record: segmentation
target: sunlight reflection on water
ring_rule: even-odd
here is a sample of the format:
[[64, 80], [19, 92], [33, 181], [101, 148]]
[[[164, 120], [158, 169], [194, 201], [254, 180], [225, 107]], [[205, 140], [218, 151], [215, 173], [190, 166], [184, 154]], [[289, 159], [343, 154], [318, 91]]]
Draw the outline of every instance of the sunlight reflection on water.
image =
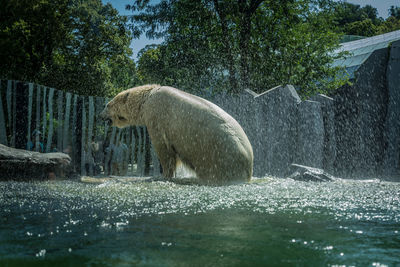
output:
[[400, 184], [373, 180], [369, 181], [339, 180], [327, 183], [300, 182], [287, 179], [266, 178], [253, 179], [252, 183], [217, 187], [159, 181], [141, 180], [137, 182], [126, 182], [122, 180], [108, 181], [99, 185], [74, 181], [57, 181], [26, 183], [0, 182], [0, 244], [0, 263], [15, 264], [29, 262], [34, 258], [40, 258], [53, 263], [67, 258], [69, 263], [77, 260], [89, 264], [94, 261], [101, 264], [125, 263], [130, 264], [170, 264], [194, 262], [199, 265], [211, 262], [224, 265], [248, 263], [260, 264], [268, 262], [278, 264], [310, 263], [317, 264], [360, 264], [385, 263], [391, 265], [399, 263], [396, 255], [400, 255]]

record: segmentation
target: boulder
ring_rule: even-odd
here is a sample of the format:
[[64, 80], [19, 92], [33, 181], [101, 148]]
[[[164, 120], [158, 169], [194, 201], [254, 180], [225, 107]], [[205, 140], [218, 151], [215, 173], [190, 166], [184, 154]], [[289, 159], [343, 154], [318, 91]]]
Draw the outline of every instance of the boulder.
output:
[[335, 178], [321, 169], [297, 164], [292, 164], [289, 168], [289, 173], [292, 173], [291, 174], [288, 178], [300, 181], [326, 182], [333, 181]]
[[324, 141], [323, 164], [323, 169], [329, 172], [333, 173], [334, 169], [334, 162], [336, 158], [336, 146], [335, 123], [334, 102], [333, 98], [326, 96], [322, 94], [318, 94], [313, 96], [310, 100], [319, 102], [321, 105], [323, 121], [324, 131]]
[[383, 135], [384, 124], [386, 115], [387, 98], [386, 79], [386, 67], [388, 60], [388, 51], [386, 47], [383, 49], [375, 50], [369, 57], [360, 67], [356, 73], [356, 79], [353, 86], [346, 85], [335, 91], [335, 131], [337, 143], [337, 152], [335, 164], [336, 171], [335, 175], [354, 178], [360, 178], [377, 177], [380, 172], [380, 166], [382, 162], [384, 149], [385, 145]]
[[375, 178], [380, 172], [380, 167], [382, 162], [385, 144], [384, 143], [384, 125], [387, 109], [387, 82], [385, 77], [388, 60], [388, 48], [384, 48], [373, 52], [370, 56], [360, 67], [356, 74], [357, 79], [354, 88], [358, 93], [358, 101], [359, 112], [358, 117], [359, 125], [360, 141], [359, 148], [361, 157], [357, 159], [360, 163], [360, 169], [358, 173], [360, 177], [368, 177]]
[[294, 87], [290, 85], [276, 87], [254, 97], [254, 105], [255, 111], [253, 119], [254, 127], [254, 132], [257, 137], [258, 143], [253, 145], [254, 157], [254, 175], [257, 176], [271, 175], [281, 177], [285, 177], [288, 166], [296, 160], [297, 142], [297, 134], [296, 130], [297, 120], [297, 106], [301, 101]]
[[235, 118], [243, 128], [252, 145], [254, 156], [254, 160], [253, 175], [259, 177], [263, 176], [267, 174], [282, 177], [286, 176], [286, 171], [288, 167], [296, 158], [296, 140], [297, 106], [301, 101], [293, 86], [289, 85], [276, 87], [259, 94], [247, 89], [237, 96], [233, 96], [228, 94], [220, 94], [214, 97], [211, 101], [218, 105]]
[[0, 180], [41, 180], [57, 178], [64, 178], [72, 176], [71, 158], [67, 154], [61, 153], [41, 153], [8, 147], [0, 144]]
[[386, 76], [388, 91], [388, 96], [387, 113], [384, 127], [385, 139], [385, 143], [387, 146], [384, 152], [383, 163], [383, 175], [391, 177], [400, 177], [400, 103], [400, 41], [397, 41], [391, 44], [390, 55], [386, 71]]
[[321, 105], [319, 102], [311, 101], [307, 100], [302, 102], [298, 105], [298, 128], [297, 132], [298, 140], [297, 149], [298, 157], [297, 162], [305, 165], [317, 168], [323, 168], [324, 142], [324, 126]]

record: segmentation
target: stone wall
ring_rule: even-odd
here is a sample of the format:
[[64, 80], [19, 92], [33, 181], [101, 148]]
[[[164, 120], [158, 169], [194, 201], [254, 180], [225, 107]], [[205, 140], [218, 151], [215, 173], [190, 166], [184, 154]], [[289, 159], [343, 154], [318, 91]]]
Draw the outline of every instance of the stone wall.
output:
[[247, 90], [238, 96], [222, 95], [216, 96], [211, 100], [232, 115], [242, 125], [252, 144], [255, 158], [254, 163], [254, 176], [270, 175], [283, 177], [287, 176], [290, 164], [294, 163], [323, 169], [330, 173], [343, 178], [387, 178], [400, 182], [400, 41], [396, 41], [387, 48], [376, 50], [360, 67], [356, 74], [356, 78], [352, 85], [347, 85], [338, 89], [332, 97], [321, 95], [314, 96], [309, 100], [301, 101], [294, 88], [290, 85], [277, 87], [260, 94]]

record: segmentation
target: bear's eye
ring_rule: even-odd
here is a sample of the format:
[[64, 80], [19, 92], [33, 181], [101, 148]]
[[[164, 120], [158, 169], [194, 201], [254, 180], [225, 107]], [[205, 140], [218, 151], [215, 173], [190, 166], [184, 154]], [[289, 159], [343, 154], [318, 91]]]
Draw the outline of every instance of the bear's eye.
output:
[[118, 116], [118, 119], [122, 121], [125, 121], [127, 119], [121, 116]]

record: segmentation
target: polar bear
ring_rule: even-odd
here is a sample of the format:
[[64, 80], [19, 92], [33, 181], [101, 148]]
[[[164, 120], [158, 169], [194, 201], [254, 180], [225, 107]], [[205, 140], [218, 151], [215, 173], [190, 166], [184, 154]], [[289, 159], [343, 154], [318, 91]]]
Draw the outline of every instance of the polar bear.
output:
[[174, 176], [177, 166], [181, 162], [196, 173], [197, 178], [207, 183], [216, 184], [249, 181], [252, 175], [253, 167], [253, 150], [247, 136], [237, 121], [216, 105], [202, 98], [168, 86], [152, 85], [145, 85], [123, 91], [113, 98], [106, 106], [100, 116], [112, 125], [121, 128], [134, 125], [141, 125], [146, 126], [155, 150], [158, 156], [163, 169], [163, 176], [170, 179]]

